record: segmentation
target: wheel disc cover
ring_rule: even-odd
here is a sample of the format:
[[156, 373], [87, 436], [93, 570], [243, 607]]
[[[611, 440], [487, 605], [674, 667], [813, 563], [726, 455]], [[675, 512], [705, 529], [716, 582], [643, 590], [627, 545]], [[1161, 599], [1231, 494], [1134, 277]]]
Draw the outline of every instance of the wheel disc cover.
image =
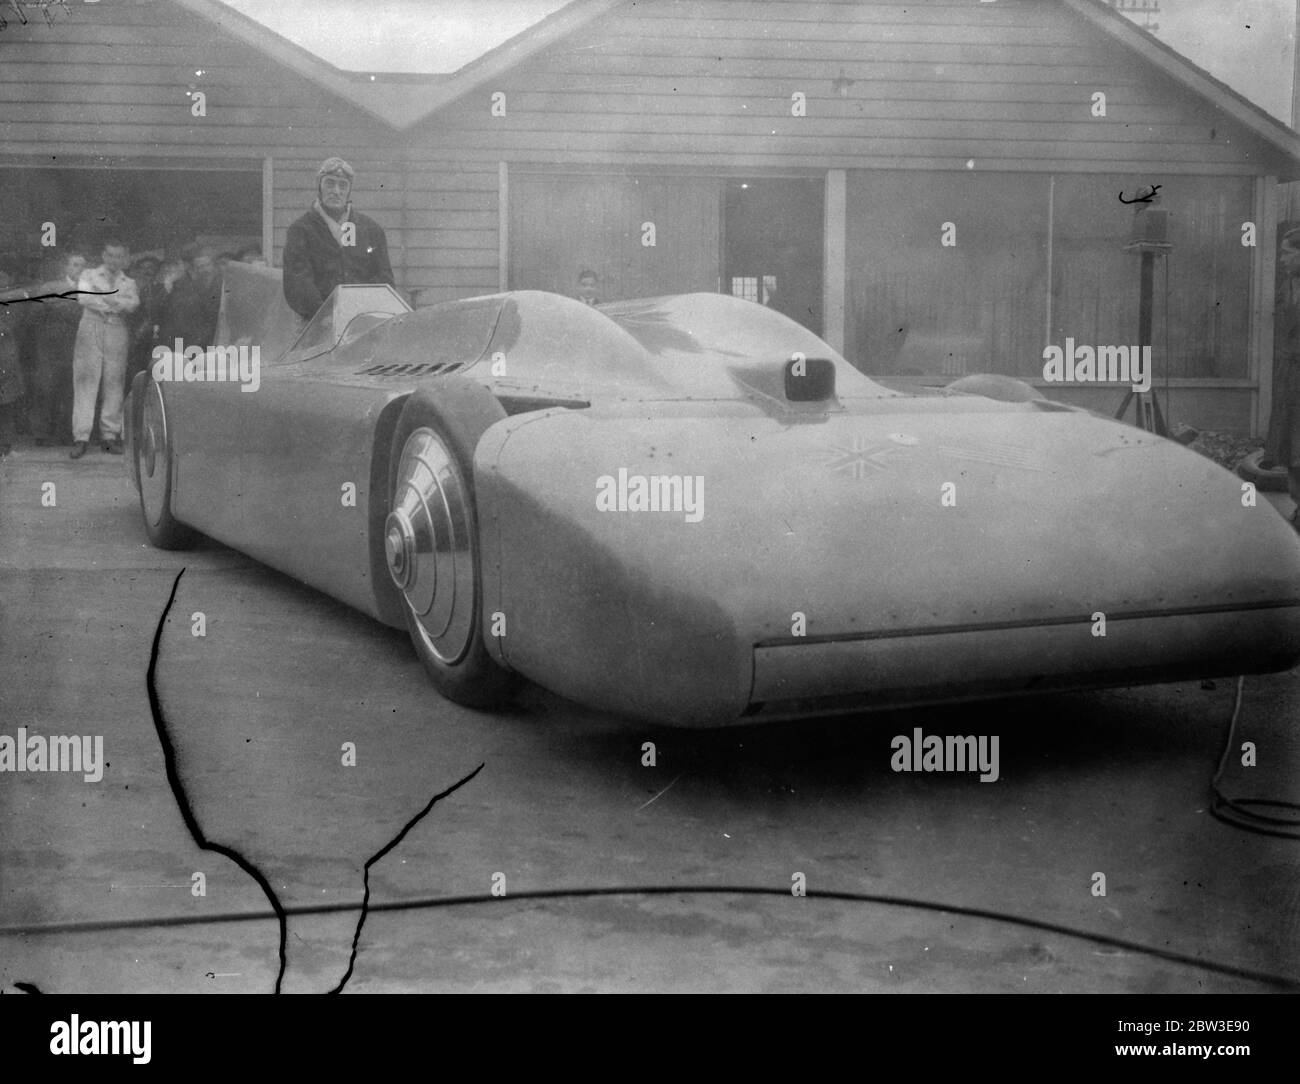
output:
[[170, 469], [165, 414], [160, 392], [156, 384], [150, 384], [143, 406], [136, 450], [140, 471], [140, 491], [144, 516], [151, 526], [158, 527], [162, 521], [170, 478]]
[[415, 627], [428, 650], [443, 663], [454, 664], [469, 650], [474, 623], [474, 555], [468, 494], [453, 455], [431, 428], [417, 428], [404, 444], [398, 467], [392, 509], [385, 524], [385, 556], [390, 574], [414, 619]]

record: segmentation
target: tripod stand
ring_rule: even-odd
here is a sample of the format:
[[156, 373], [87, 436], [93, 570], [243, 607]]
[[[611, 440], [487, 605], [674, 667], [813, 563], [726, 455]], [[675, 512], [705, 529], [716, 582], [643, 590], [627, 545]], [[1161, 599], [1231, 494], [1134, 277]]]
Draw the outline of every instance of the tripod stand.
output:
[[[1154, 273], [1154, 260], [1157, 253], [1163, 257], [1172, 245], [1154, 242], [1140, 242], [1128, 247], [1139, 248], [1141, 257], [1139, 307], [1138, 352], [1151, 345]], [[1169, 436], [1168, 429], [1156, 395], [1151, 389], [1145, 392], [1134, 391], [1131, 387], [1125, 395], [1115, 416], [1117, 420], [1123, 420], [1131, 402], [1135, 403], [1135, 423], [1138, 427], [1161, 436]], [[1148, 377], [1153, 381], [1154, 373], [1149, 373]]]

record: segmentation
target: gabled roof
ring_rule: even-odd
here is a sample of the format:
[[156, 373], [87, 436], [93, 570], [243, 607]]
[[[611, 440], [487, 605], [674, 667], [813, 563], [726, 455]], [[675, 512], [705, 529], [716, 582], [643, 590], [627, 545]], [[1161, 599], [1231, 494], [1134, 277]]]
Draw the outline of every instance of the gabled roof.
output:
[[565, 37], [620, 4], [624, 0], [575, 0], [450, 75], [423, 75], [351, 72], [339, 68], [253, 19], [216, 0], [172, 0], [180, 6], [201, 17], [326, 90], [355, 105], [396, 130], [406, 129], [458, 98], [510, 70], [540, 50]]
[[[399, 131], [409, 128], [464, 95], [501, 76], [541, 50], [573, 34], [627, 0], [576, 0], [451, 74], [434, 76], [349, 72], [338, 68], [252, 19], [215, 0], [173, 0], [184, 7]], [[1067, 10], [1108, 35], [1246, 129], [1293, 163], [1285, 177], [1300, 177], [1300, 134], [1123, 16], [1103, 0], [1057, 0]]]
[[1065, 7], [1108, 34], [1214, 107], [1272, 146], [1280, 153], [1294, 160], [1293, 175], [1300, 176], [1300, 134], [1256, 104], [1132, 22], [1102, 0], [1060, 0]]

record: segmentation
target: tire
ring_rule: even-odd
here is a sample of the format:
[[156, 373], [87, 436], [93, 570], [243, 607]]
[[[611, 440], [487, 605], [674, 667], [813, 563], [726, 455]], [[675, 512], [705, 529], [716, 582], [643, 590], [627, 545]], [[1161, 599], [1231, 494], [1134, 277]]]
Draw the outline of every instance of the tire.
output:
[[1270, 469], [1264, 468], [1261, 462], [1266, 456], [1265, 449], [1258, 449], [1245, 457], [1237, 464], [1236, 471], [1239, 477], [1252, 482], [1259, 491], [1288, 492], [1289, 488], [1288, 470], [1283, 466], [1276, 466]]
[[138, 494], [140, 490], [139, 458], [136, 449], [140, 428], [141, 411], [140, 406], [144, 393], [142, 380], [148, 378], [146, 373], [136, 373], [128, 389], [123, 408], [124, 420], [124, 464], [128, 477]]
[[172, 485], [174, 474], [174, 459], [171, 436], [161, 390], [158, 383], [148, 378], [141, 387], [142, 401], [139, 405], [139, 424], [133, 440], [135, 471], [139, 479], [140, 501], [145, 530], [151, 544], [158, 548], [169, 550], [182, 549], [192, 545], [197, 536], [193, 530], [175, 519], [171, 512]]
[[389, 465], [389, 513], [384, 526], [384, 554], [416, 654], [442, 697], [471, 708], [494, 708], [507, 702], [519, 684], [517, 676], [502, 668], [490, 655], [483, 639], [481, 559], [473, 481], [473, 453], [484, 431], [507, 415], [489, 391], [464, 378], [449, 377], [439, 380], [435, 389], [417, 389], [406, 402], [394, 432]]

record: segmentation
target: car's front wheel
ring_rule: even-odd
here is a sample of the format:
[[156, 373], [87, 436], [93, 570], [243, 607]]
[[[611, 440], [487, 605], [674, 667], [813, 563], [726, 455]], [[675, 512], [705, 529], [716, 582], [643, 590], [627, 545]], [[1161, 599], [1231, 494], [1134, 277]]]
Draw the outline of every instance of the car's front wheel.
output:
[[390, 511], [384, 526], [384, 553], [390, 576], [398, 590], [411, 639], [420, 660], [441, 694], [454, 702], [477, 708], [493, 707], [506, 702], [518, 683], [515, 676], [500, 667], [490, 655], [482, 637], [480, 552], [473, 480], [473, 453], [483, 432], [506, 414], [490, 392], [469, 380], [440, 380], [437, 395], [418, 389], [406, 402], [394, 433], [390, 463]]
[[171, 511], [173, 467], [174, 455], [165, 406], [160, 387], [154, 380], [148, 380], [142, 385], [143, 402], [139, 405], [138, 423], [132, 442], [139, 482], [140, 502], [147, 536], [154, 546], [164, 549], [182, 549], [193, 543], [196, 532], [175, 519]]

